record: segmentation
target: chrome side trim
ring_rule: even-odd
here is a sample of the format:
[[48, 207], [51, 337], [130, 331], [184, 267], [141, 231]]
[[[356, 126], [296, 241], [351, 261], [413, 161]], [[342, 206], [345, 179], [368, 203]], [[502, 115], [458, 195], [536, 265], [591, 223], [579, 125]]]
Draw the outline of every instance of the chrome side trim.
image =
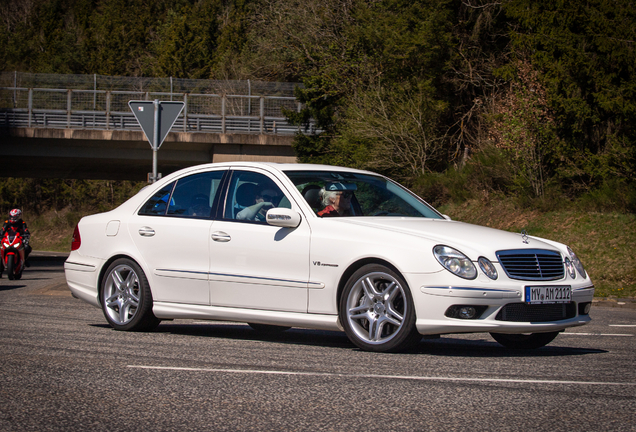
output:
[[582, 287], [574, 289], [573, 288], [573, 292], [576, 291], [580, 291], [584, 290], [595, 289], [595, 287], [594, 285], [590, 285], [588, 286]]
[[[281, 279], [275, 278], [254, 276], [217, 273], [189, 270], [163, 269], [155, 269], [155, 274], [159, 276], [168, 277], [173, 277], [178, 278], [180, 274], [187, 278], [189, 276], [200, 280], [203, 275], [211, 281], [216, 281], [240, 283], [260, 283], [266, 285], [279, 285], [300, 288], [321, 289], [325, 287], [324, 283], [294, 280]], [[165, 274], [161, 274], [158, 272], [173, 273], [176, 275]]]
[[466, 287], [442, 286], [423, 286], [419, 288], [422, 293], [431, 295], [449, 297], [476, 298], [498, 299], [509, 298], [521, 298], [521, 290], [490, 289], [486, 288]]
[[155, 269], [154, 274], [161, 277], [178, 278], [188, 279], [207, 280], [208, 278], [208, 273], [204, 271], [197, 271], [166, 269]]
[[251, 284], [256, 283], [264, 285], [277, 285], [298, 288], [308, 288], [309, 282], [307, 281], [291, 280], [267, 277], [243, 275], [216, 273], [209, 273], [210, 279], [212, 281], [239, 283], [249, 283]]
[[67, 261], [64, 263], [67, 264], [80, 266], [94, 268], [96, 267], [93, 265], [82, 263]]

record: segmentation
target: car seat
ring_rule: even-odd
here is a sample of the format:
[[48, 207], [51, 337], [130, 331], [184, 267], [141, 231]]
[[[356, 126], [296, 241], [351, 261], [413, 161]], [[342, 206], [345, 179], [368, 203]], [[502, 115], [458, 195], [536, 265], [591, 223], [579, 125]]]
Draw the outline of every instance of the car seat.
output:
[[303, 189], [302, 194], [306, 201], [314, 211], [318, 211], [322, 208], [321, 199], [320, 195], [321, 187], [317, 185], [308, 185]]
[[238, 188], [236, 192], [233, 218], [236, 218], [236, 214], [243, 209], [252, 205], [255, 204], [255, 200], [257, 192], [257, 185], [253, 183], [242, 183]]

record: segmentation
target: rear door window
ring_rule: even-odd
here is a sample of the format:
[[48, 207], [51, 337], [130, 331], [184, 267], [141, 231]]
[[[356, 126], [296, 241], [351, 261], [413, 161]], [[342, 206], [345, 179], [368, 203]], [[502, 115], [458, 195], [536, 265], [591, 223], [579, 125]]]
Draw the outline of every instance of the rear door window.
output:
[[221, 185], [225, 170], [218, 170], [194, 174], [181, 178], [165, 186], [155, 193], [141, 208], [139, 215], [165, 216], [176, 217], [206, 219], [211, 217], [213, 207], [218, 194], [220, 193]]

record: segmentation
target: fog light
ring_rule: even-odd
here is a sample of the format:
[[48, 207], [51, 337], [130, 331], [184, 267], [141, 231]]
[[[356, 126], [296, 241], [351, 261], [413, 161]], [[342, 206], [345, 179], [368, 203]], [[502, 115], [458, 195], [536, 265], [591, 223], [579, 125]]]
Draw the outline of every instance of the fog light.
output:
[[487, 310], [488, 306], [480, 305], [453, 305], [448, 308], [445, 313], [446, 317], [458, 319], [479, 319], [483, 313]]
[[578, 307], [579, 313], [579, 315], [588, 315], [591, 309], [592, 303], [590, 302], [586, 302], [584, 303], [579, 303]]
[[474, 318], [476, 314], [476, 310], [474, 307], [470, 306], [464, 306], [459, 309], [459, 317], [463, 319], [472, 319]]

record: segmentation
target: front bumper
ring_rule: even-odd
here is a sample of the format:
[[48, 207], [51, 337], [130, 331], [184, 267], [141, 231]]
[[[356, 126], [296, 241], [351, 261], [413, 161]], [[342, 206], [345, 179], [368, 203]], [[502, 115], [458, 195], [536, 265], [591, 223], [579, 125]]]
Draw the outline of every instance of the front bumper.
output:
[[[535, 333], [561, 331], [570, 327], [585, 325], [592, 319], [578, 305], [593, 301], [594, 287], [589, 279], [578, 281], [567, 280], [544, 283], [504, 280], [495, 282], [482, 280], [467, 281], [466, 285], [458, 286], [444, 285], [443, 282], [448, 282], [448, 275], [443, 273], [430, 275], [407, 275], [409, 286], [413, 287], [412, 292], [416, 313], [416, 328], [422, 335], [487, 332], [516, 334], [523, 333]], [[524, 295], [525, 285], [566, 285], [572, 287], [571, 304], [567, 308], [568, 313], [557, 319], [532, 318], [527, 321], [520, 320], [518, 316], [512, 319], [501, 313], [507, 304], [506, 310], [511, 307], [525, 308]], [[477, 318], [464, 319], [445, 316], [451, 306], [475, 306], [481, 311]], [[536, 310], [541, 310], [543, 306], [538, 307], [531, 305]], [[545, 305], [551, 308], [555, 305]]]

